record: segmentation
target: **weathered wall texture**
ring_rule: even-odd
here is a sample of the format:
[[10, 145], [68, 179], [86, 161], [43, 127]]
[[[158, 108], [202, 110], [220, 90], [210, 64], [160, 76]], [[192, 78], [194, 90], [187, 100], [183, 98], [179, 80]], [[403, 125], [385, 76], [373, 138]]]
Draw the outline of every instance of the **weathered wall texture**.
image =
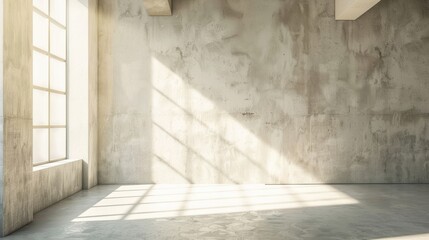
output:
[[383, 1], [355, 22], [334, 21], [334, 0], [241, 0], [233, 1], [211, 0], [180, 0], [174, 2], [173, 17], [148, 17], [141, 0], [99, 0], [99, 183], [166, 183], [170, 182], [219, 183], [315, 183], [416, 183], [429, 182], [429, 0], [395, 0]]
[[3, 139], [4, 131], [4, 124], [3, 101], [3, 64], [3, 26], [4, 22], [3, 15], [4, 15], [3, 10], [4, 0], [0, 0], [0, 233], [3, 234], [3, 203], [4, 181], [4, 175], [3, 171], [4, 153], [3, 149], [4, 143]]
[[33, 173], [32, 185], [33, 195], [33, 212], [36, 213], [53, 204], [81, 190], [82, 188], [82, 160], [68, 160], [35, 167]]
[[97, 185], [98, 176], [97, 178], [98, 142], [98, 115], [97, 117], [98, 109], [98, 29], [97, 31], [98, 23], [98, 0], [89, 0], [88, 4], [89, 12], [89, 18], [88, 22], [89, 28], [89, 44], [88, 48], [89, 54], [89, 65], [88, 94], [89, 124], [88, 143], [89, 147], [88, 152], [88, 165], [87, 182], [84, 187], [87, 189], [91, 188]]
[[3, 25], [3, 43], [0, 47], [3, 53], [3, 66], [1, 94], [0, 104], [2, 105], [2, 128], [1, 155], [0, 160], [2, 180], [0, 189], [2, 198], [0, 236], [6, 235], [32, 221], [33, 217], [32, 193], [31, 188], [32, 166], [32, 19], [32, 2], [25, 0], [2, 0], [3, 19], [0, 21]]

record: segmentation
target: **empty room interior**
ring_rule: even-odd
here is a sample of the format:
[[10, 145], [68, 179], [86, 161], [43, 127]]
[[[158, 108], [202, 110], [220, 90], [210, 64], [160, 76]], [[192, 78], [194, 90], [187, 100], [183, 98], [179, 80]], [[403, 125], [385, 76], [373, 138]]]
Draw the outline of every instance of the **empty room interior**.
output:
[[429, 240], [429, 0], [0, 0], [0, 238], [8, 240], [35, 239], [144, 239], [315, 240]]

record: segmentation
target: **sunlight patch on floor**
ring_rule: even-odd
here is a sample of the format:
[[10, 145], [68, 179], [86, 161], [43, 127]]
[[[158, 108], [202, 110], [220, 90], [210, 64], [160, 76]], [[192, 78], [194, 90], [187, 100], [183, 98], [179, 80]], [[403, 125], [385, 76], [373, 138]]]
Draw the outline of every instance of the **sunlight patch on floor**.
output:
[[381, 238], [375, 239], [373, 240], [425, 240], [429, 239], [429, 234], [419, 234], [417, 235], [411, 235], [396, 237]]
[[328, 185], [125, 185], [119, 187], [103, 199], [74, 219], [73, 222], [92, 221], [133, 220], [177, 217], [182, 216], [189, 216], [232, 213], [254, 211], [289, 209], [340, 205], [357, 204], [358, 201]]

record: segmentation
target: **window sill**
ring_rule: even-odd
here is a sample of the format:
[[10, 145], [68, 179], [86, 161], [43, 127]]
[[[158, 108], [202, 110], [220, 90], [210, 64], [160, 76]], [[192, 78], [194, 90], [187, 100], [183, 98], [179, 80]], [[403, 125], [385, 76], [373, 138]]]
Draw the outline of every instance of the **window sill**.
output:
[[40, 171], [40, 170], [44, 170], [46, 169], [55, 167], [68, 164], [74, 162], [79, 161], [83, 161], [80, 159], [68, 159], [64, 160], [48, 163], [36, 166], [33, 166], [33, 172]]

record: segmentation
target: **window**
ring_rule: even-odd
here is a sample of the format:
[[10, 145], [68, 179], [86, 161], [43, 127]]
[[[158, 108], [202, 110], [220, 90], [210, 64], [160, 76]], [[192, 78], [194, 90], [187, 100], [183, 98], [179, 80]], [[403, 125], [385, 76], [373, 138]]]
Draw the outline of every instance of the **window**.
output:
[[36, 165], [66, 159], [67, 155], [66, 144], [67, 140], [67, 60], [66, 41], [67, 27], [66, 23], [67, 7], [67, 0], [33, 0], [33, 164]]

